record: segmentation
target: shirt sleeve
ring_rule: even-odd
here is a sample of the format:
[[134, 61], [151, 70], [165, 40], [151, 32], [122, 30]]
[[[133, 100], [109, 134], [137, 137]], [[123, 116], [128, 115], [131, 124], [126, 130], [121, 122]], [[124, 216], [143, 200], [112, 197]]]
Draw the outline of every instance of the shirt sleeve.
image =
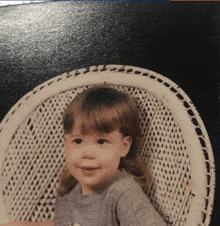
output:
[[66, 197], [63, 197], [57, 196], [55, 206], [55, 213], [53, 221], [54, 221], [55, 226], [68, 226], [70, 221], [69, 218], [70, 215], [71, 217], [70, 209], [72, 209], [67, 207], [69, 207], [67, 201], [68, 201]]
[[117, 210], [117, 216], [120, 222], [120, 226], [166, 226], [165, 222], [164, 221], [154, 208], [144, 192], [141, 190], [134, 189], [130, 189], [125, 192], [121, 196], [118, 201]]

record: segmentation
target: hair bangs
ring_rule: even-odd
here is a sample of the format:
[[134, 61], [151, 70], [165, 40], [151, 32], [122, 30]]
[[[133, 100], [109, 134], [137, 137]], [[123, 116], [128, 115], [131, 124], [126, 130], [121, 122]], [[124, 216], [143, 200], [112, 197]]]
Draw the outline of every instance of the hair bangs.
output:
[[120, 129], [121, 125], [118, 113], [117, 112], [115, 109], [104, 109], [106, 110], [101, 109], [97, 109], [93, 111], [84, 112], [80, 115], [82, 126], [82, 133], [88, 133], [89, 128], [90, 129], [93, 129], [101, 133], [108, 133], [113, 131], [117, 129]]

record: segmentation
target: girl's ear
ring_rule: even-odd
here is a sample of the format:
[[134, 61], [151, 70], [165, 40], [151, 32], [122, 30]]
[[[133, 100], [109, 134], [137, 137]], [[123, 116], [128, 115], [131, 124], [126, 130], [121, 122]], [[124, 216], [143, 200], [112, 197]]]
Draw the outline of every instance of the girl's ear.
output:
[[121, 157], [125, 157], [128, 153], [130, 149], [132, 142], [132, 138], [129, 136], [127, 136], [123, 138], [122, 143]]

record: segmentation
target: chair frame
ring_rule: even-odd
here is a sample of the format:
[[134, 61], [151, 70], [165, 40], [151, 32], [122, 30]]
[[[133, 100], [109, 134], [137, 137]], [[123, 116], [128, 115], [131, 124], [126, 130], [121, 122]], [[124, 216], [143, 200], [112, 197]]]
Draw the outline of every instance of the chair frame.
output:
[[[187, 226], [204, 225], [209, 225], [214, 201], [215, 179], [215, 167], [211, 144], [205, 127], [196, 109], [189, 98], [181, 88], [176, 84], [167, 78], [159, 74], [149, 70], [131, 66], [115, 65], [103, 65], [99, 66], [94, 66], [66, 73], [49, 80], [38, 86], [32, 91], [27, 94], [13, 106], [0, 124], [0, 140], [1, 144], [0, 159], [0, 165], [2, 165], [5, 153], [16, 130], [30, 113], [43, 101], [56, 94], [75, 87], [90, 86], [98, 84], [105, 84], [129, 86], [134, 86], [146, 90], [151, 93], [169, 107], [170, 110], [177, 119], [185, 137], [184, 137], [190, 156], [192, 171], [192, 178], [194, 182], [193, 190], [194, 198], [187, 219]], [[10, 220], [3, 206], [3, 197], [1, 191], [0, 195], [1, 219], [0, 223], [10, 222]]]

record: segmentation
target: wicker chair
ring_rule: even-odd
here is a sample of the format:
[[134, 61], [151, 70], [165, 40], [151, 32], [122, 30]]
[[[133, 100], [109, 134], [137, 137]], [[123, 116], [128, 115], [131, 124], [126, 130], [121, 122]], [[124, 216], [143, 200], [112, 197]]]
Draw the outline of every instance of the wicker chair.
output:
[[210, 222], [210, 218], [213, 206], [215, 181], [214, 159], [210, 142], [206, 130], [200, 117], [187, 95], [174, 83], [165, 77], [149, 70], [128, 66], [109, 65], [107, 66], [96, 66], [67, 73], [47, 81], [24, 96], [9, 112], [0, 125], [0, 140], [1, 187], [0, 204], [1, 223], [9, 221], [22, 220], [36, 221], [49, 219], [53, 218], [57, 179], [65, 164], [65, 156], [63, 150], [62, 112], [74, 97], [83, 90], [98, 83], [107, 83], [119, 90], [131, 94], [136, 101], [140, 111], [141, 126], [144, 139], [143, 148], [140, 152], [141, 159], [149, 164], [154, 177], [145, 192], [156, 209], [162, 216], [168, 225], [207, 226]]

